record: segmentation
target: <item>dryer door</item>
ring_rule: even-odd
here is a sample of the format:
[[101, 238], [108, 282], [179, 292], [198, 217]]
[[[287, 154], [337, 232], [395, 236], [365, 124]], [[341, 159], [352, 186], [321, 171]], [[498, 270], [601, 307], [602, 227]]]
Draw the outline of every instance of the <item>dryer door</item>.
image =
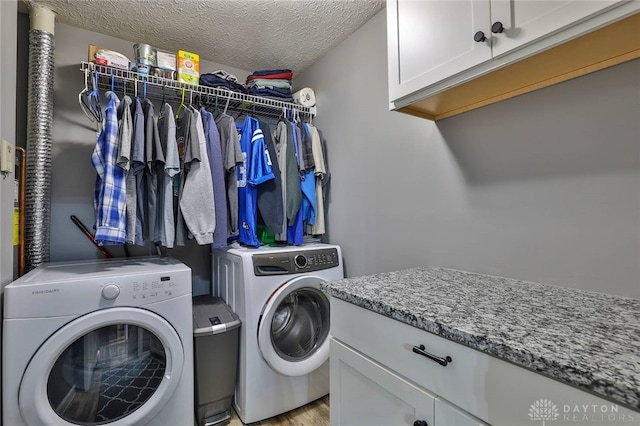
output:
[[172, 395], [180, 379], [184, 360], [183, 348], [179, 337], [173, 327], [161, 317], [147, 310], [123, 307], [100, 310], [78, 318], [61, 328], [40, 347], [27, 366], [19, 389], [19, 404], [21, 413], [28, 424], [67, 425], [121, 425], [144, 424], [154, 417]]
[[277, 372], [291, 376], [298, 376], [307, 374], [317, 369], [327, 360], [329, 355], [330, 303], [326, 295], [319, 289], [319, 284], [323, 281], [320, 277], [303, 276], [284, 283], [271, 295], [263, 309], [258, 326], [258, 342], [263, 358]]

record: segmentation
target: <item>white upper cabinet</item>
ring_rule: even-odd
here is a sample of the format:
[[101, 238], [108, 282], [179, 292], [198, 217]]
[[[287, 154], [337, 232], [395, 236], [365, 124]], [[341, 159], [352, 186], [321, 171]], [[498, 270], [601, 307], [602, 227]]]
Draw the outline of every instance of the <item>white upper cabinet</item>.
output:
[[483, 62], [491, 59], [491, 49], [486, 45], [474, 41], [474, 32], [483, 31], [488, 34], [490, 27], [490, 0], [468, 1], [436, 1], [392, 0], [387, 5], [389, 73], [390, 84], [389, 88], [391, 101], [397, 99]]
[[[640, 56], [640, 39], [634, 36], [640, 15], [640, 0], [387, 0], [388, 64], [390, 109], [436, 120], [626, 61]], [[478, 78], [494, 75], [497, 70], [519, 65], [513, 72], [500, 74], [494, 81], [480, 83], [465, 91], [459, 90], [459, 86], [477, 82]]]
[[547, 36], [610, 8], [621, 5], [625, 1], [617, 0], [588, 0], [584, 1], [568, 0], [551, 0], [547, 1], [537, 0], [491, 0], [492, 53], [494, 57], [504, 54], [514, 49]]

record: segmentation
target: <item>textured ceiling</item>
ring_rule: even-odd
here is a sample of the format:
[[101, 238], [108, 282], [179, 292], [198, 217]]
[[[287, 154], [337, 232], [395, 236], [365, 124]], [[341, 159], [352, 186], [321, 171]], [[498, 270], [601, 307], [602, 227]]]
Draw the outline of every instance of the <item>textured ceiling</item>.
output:
[[25, 0], [26, 5], [38, 4], [45, 6], [56, 12], [58, 22], [131, 41], [147, 43], [159, 49], [171, 51], [182, 49], [197, 53], [204, 59], [247, 70], [290, 68], [295, 72], [302, 71], [329, 50], [343, 40], [384, 7], [384, 0], [139, 0]]

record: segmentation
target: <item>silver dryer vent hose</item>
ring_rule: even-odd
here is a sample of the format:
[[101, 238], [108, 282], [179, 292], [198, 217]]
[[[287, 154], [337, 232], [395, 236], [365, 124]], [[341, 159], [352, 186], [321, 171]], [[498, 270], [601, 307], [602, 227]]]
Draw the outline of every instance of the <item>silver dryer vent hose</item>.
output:
[[54, 41], [54, 35], [48, 32], [36, 29], [31, 29], [29, 35], [28, 113], [27, 122], [27, 171], [25, 217], [25, 272], [30, 271], [42, 263], [49, 261], [50, 253], [51, 175], [52, 144], [51, 139], [53, 115]]

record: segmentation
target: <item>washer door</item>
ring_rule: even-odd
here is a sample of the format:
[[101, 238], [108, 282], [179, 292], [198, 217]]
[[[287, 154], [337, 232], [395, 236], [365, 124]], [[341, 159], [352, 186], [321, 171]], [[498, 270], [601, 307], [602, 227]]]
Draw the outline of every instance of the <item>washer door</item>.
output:
[[21, 382], [18, 398], [21, 413], [27, 424], [68, 425], [128, 425], [145, 423], [155, 416], [173, 394], [180, 379], [184, 360], [183, 348], [179, 337], [173, 327], [161, 317], [147, 310], [123, 307], [100, 310], [78, 318], [61, 328], [42, 345], [30, 361]]
[[291, 376], [298, 376], [307, 374], [315, 370], [329, 358], [330, 302], [326, 295], [319, 289], [319, 285], [323, 280], [318, 277], [303, 276], [284, 283], [271, 296], [264, 307], [258, 326], [258, 342], [263, 358], [277, 372]]

